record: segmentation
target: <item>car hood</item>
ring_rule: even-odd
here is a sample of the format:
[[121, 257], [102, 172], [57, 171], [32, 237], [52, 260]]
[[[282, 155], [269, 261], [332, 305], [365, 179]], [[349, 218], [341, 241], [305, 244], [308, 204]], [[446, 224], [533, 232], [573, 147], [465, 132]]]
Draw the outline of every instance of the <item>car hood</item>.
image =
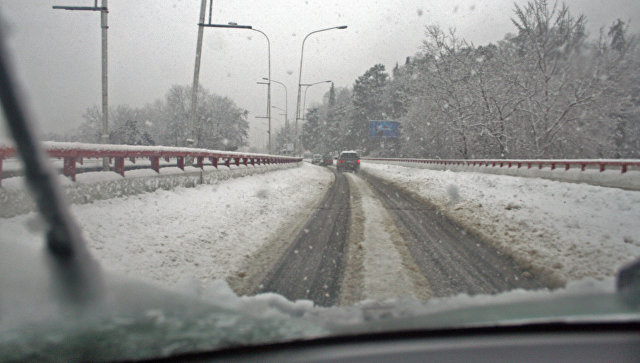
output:
[[223, 279], [204, 286], [189, 284], [172, 290], [103, 271], [98, 293], [90, 298], [79, 300], [65, 294], [46, 263], [47, 251], [34, 244], [8, 243], [0, 238], [0, 319], [0, 357], [8, 361], [37, 360], [93, 361], [155, 358], [190, 352], [215, 350], [238, 346], [257, 345], [334, 336], [354, 335], [399, 331], [452, 329], [465, 327], [511, 325], [553, 322], [573, 323], [584, 322], [640, 321], [640, 292], [636, 283], [618, 293], [613, 278], [605, 281], [585, 280], [568, 284], [565, 289], [532, 291], [516, 290], [496, 295], [458, 296], [421, 301], [412, 299], [394, 299], [383, 301], [364, 301], [353, 306], [328, 308], [316, 306], [309, 300], [289, 301], [281, 295], [269, 293], [252, 296], [237, 296]]
[[517, 325], [560, 322], [565, 323], [589, 322], [640, 321], [639, 292], [616, 293], [612, 281], [585, 280], [556, 291], [543, 290], [531, 292], [519, 290], [497, 295], [459, 296], [426, 301], [407, 299], [380, 301], [365, 301], [355, 306], [326, 308], [314, 306], [312, 302], [304, 300], [292, 302], [279, 295], [270, 293], [249, 297], [241, 297], [234, 294], [225, 281], [216, 281], [197, 293], [180, 293], [109, 274], [105, 279], [104, 292], [95, 301], [76, 303], [67, 301], [54, 294], [16, 306], [0, 297], [0, 355], [9, 360], [110, 360], [159, 358], [187, 352], [218, 350], [231, 347], [313, 339], [331, 336], [357, 335], [383, 332], [452, 329], [467, 327]]

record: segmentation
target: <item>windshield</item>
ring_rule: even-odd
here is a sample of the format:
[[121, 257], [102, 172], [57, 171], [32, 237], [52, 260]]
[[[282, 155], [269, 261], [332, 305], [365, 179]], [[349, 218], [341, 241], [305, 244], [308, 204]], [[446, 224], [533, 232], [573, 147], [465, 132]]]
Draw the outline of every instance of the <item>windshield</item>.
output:
[[[27, 137], [7, 127], [12, 109], [5, 104], [0, 135], [0, 353], [9, 360], [88, 359], [134, 359], [345, 334], [526, 323], [532, 321], [639, 320], [638, 306], [617, 299], [627, 282], [618, 273], [640, 255], [640, 3], [630, 0], [512, 1], [250, 1], [0, 0], [0, 33], [14, 84], [3, 83], [0, 88], [15, 89], [37, 133], [37, 145], [53, 176], [50, 182], [22, 146]], [[63, 203], [47, 198], [41, 184], [50, 184]], [[77, 229], [77, 240], [67, 243], [60, 233]]]

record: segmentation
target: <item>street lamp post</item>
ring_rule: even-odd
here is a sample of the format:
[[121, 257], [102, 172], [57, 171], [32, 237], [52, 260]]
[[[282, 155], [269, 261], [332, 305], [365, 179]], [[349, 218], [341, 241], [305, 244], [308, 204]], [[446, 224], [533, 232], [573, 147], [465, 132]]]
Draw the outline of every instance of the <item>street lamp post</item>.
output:
[[303, 59], [304, 49], [304, 45], [307, 38], [311, 35], [317, 33], [335, 29], [345, 29], [347, 28], [346, 24], [341, 26], [332, 27], [309, 32], [304, 38], [302, 43], [300, 63], [299, 72], [298, 89], [297, 96], [296, 115], [295, 124], [295, 131], [294, 150], [297, 150], [298, 144], [298, 120], [300, 117], [301, 90], [301, 80]]
[[[102, 0], [100, 8], [97, 4], [97, 0], [94, 0], [94, 7], [80, 6], [52, 6], [53, 9], [77, 11], [100, 11], [101, 15], [101, 45], [102, 91], [102, 124], [101, 143], [107, 144], [109, 140], [108, 131], [108, 0]], [[103, 158], [103, 170], [109, 170], [109, 158]]]
[[231, 22], [227, 24], [212, 24], [212, 4], [210, 0], [209, 8], [209, 21], [205, 25], [206, 0], [202, 0], [199, 21], [198, 25], [199, 27], [198, 37], [196, 53], [196, 60], [194, 70], [194, 77], [192, 93], [192, 97], [190, 121], [192, 126], [195, 125], [196, 118], [197, 98], [197, 89], [199, 76], [203, 31], [204, 27], [240, 29], [246, 29], [261, 33], [267, 41], [268, 51], [268, 78], [269, 80], [267, 92], [267, 115], [269, 126], [269, 153], [271, 153], [271, 97], [271, 82], [270, 41], [267, 35], [263, 31], [256, 29], [249, 25], [240, 25]]
[[328, 81], [322, 81], [309, 84], [302, 84], [300, 85], [306, 87], [303, 99], [302, 106], [302, 116], [301, 120], [305, 120], [306, 99], [307, 92], [310, 87], [318, 84], [325, 83], [329, 83], [333, 82], [330, 80], [326, 80]]
[[285, 116], [285, 128], [286, 126], [286, 120], [287, 114], [286, 110], [281, 108], [274, 105], [272, 105], [272, 108], [278, 110], [282, 112], [278, 114], [281, 116]]
[[269, 136], [268, 141], [268, 153], [270, 154], [272, 153], [271, 134], [271, 74], [271, 66], [270, 45], [270, 41], [267, 35], [263, 31], [253, 28], [248, 28], [250, 30], [261, 33], [267, 41], [268, 49], [268, 77], [267, 82], [268, 80], [267, 89], [267, 108], [268, 128], [268, 132]]
[[[271, 82], [273, 82], [279, 84], [284, 87], [285, 95], [285, 131], [286, 129], [288, 134], [289, 125], [288, 120], [288, 94], [286, 85], [283, 83], [275, 80], [271, 80]], [[263, 78], [263, 80], [268, 80], [265, 78]]]
[[[269, 109], [266, 114], [269, 115], [265, 117], [261, 116], [256, 116], [256, 118], [267, 118], [269, 119], [268, 124], [268, 129], [267, 133], [269, 134], [269, 140], [268, 150], [270, 154], [271, 152], [271, 113]], [[270, 90], [268, 90], [267, 108], [270, 104]], [[268, 85], [269, 88], [270, 86], [270, 82], [255, 82], [258, 84]], [[266, 80], [268, 79], [266, 78], [262, 78]]]
[[286, 121], [287, 113], [286, 109], [283, 109], [274, 105], [272, 105], [272, 108], [283, 112], [278, 115], [283, 116], [285, 116], [285, 129], [286, 127], [287, 122]]
[[270, 41], [267, 35], [263, 31], [256, 29], [249, 25], [239, 25], [235, 23], [223, 24], [210, 24], [202, 24], [204, 27], [221, 28], [244, 29], [254, 31], [259, 33], [263, 35], [267, 41], [268, 55], [268, 65], [267, 92], [267, 115], [266, 117], [268, 120], [269, 143], [268, 150], [270, 154], [272, 152], [271, 147], [271, 84], [270, 80], [271, 76], [270, 47]]

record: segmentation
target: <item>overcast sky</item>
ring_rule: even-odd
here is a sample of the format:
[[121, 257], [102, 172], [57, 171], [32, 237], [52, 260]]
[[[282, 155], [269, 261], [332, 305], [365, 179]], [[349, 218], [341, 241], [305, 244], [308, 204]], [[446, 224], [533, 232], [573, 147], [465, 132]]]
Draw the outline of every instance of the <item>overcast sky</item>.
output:
[[[306, 41], [303, 68], [303, 84], [332, 79], [338, 87], [352, 86], [355, 79], [376, 63], [383, 63], [389, 71], [395, 64], [418, 52], [426, 25], [438, 24], [446, 28], [455, 27], [460, 36], [478, 45], [499, 40], [514, 28], [510, 21], [514, 6], [514, 0], [380, 0], [213, 0], [213, 22], [226, 24], [231, 21], [252, 26], [265, 32], [271, 40], [272, 79], [287, 84], [289, 117], [295, 113], [296, 90], [302, 40], [307, 33], [318, 29], [347, 24], [347, 30], [334, 30], [315, 34]], [[64, 131], [78, 126], [82, 121], [82, 115], [88, 107], [100, 104], [100, 18], [97, 12], [51, 10], [52, 5], [93, 5], [93, 0], [0, 0], [0, 16], [8, 34], [13, 57], [42, 131]], [[111, 105], [126, 104], [136, 108], [163, 97], [171, 85], [192, 83], [200, 0], [109, 0], [109, 96]], [[214, 93], [232, 98], [239, 107], [249, 110], [252, 142], [265, 142], [266, 120], [254, 117], [266, 115], [266, 88], [255, 83], [267, 75], [267, 42], [261, 34], [246, 30], [205, 28], [200, 84]], [[633, 33], [640, 29], [640, 0], [571, 0], [566, 2], [574, 14], [581, 13], [587, 15], [589, 32], [596, 36], [600, 27], [611, 25], [618, 17], [630, 22]], [[319, 102], [329, 84], [313, 86], [308, 92], [307, 105]], [[284, 89], [275, 83], [272, 89], [272, 105], [285, 108]], [[273, 112], [274, 127], [284, 124], [283, 117]]]

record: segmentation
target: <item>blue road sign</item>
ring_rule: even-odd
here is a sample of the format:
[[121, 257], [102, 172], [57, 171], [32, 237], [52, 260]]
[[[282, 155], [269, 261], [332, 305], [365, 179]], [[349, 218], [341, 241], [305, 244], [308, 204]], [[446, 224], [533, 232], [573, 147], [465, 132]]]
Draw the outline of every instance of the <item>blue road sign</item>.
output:
[[400, 138], [400, 123], [396, 121], [369, 121], [369, 138]]

